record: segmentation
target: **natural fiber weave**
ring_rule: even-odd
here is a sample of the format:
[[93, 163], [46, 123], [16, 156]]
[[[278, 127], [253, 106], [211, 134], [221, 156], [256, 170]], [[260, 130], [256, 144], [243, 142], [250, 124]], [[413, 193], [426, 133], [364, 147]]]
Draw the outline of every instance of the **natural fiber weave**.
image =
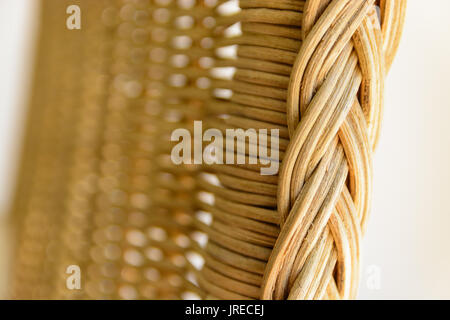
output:
[[[224, 9], [234, 1], [188, 0], [43, 0], [40, 39], [24, 149], [12, 215], [17, 232], [12, 293], [14, 298], [115, 299], [173, 299], [197, 297], [207, 299], [346, 299], [356, 298], [359, 275], [360, 238], [364, 232], [370, 208], [372, 156], [380, 132], [384, 79], [398, 47], [406, 0], [239, 0], [239, 12], [230, 14]], [[179, 128], [193, 129], [194, 120], [202, 120], [209, 128], [279, 129], [280, 171], [278, 176], [260, 175], [260, 165], [174, 165], [170, 159], [172, 130]], [[67, 30], [62, 23], [66, 7], [77, 3], [82, 9], [82, 30]], [[82, 270], [82, 290], [69, 290], [66, 286], [66, 267], [77, 264]], [[226, 70], [234, 72], [230, 79]]]

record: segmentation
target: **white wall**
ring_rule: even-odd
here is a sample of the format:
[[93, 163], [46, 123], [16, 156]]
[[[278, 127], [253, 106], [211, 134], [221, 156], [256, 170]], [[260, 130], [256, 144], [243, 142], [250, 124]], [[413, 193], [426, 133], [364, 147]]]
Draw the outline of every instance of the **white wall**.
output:
[[[28, 90], [32, 57], [34, 44], [33, 39], [36, 30], [37, 0], [0, 0], [0, 125], [0, 222], [5, 219], [13, 189], [13, 184], [22, 133], [22, 120], [24, 116], [24, 107], [27, 98], [25, 94]], [[9, 230], [5, 224], [0, 223], [0, 299], [7, 297], [7, 282], [10, 269], [8, 262], [10, 244], [8, 240]]]
[[[404, 35], [400, 49], [386, 84], [386, 98], [383, 129], [375, 160], [374, 204], [363, 250], [363, 268], [360, 298], [450, 298], [450, 235], [448, 231], [450, 224], [450, 69], [450, 0], [432, 0], [428, 1], [410, 0]], [[0, 212], [5, 211], [11, 188], [11, 174], [15, 168], [19, 130], [18, 125], [24, 100], [24, 92], [27, 66], [24, 62], [29, 54], [34, 22], [30, 17], [35, 13], [36, 0], [0, 0], [0, 93]], [[380, 290], [367, 285], [368, 280], [373, 280], [376, 275], [376, 271], [380, 271]], [[4, 259], [0, 266], [0, 275], [4, 264]], [[372, 278], [368, 278], [369, 270]]]
[[381, 290], [369, 290], [366, 285], [367, 277], [363, 278], [360, 294], [360, 298], [450, 298], [450, 234], [448, 230], [450, 223], [450, 56], [450, 0], [432, 0], [425, 2], [417, 0], [409, 0], [406, 23], [402, 43], [386, 84], [385, 109], [381, 140], [375, 157], [374, 172], [375, 177], [373, 210], [364, 244], [364, 261], [366, 266], [375, 265], [381, 269]]
[[29, 86], [29, 74], [33, 55], [34, 39], [37, 21], [36, 17], [38, 4], [38, 0], [0, 0], [0, 126], [0, 217], [4, 214], [9, 204], [9, 199], [12, 191], [11, 184], [14, 177], [22, 130], [21, 122], [24, 115], [24, 107], [27, 98], [26, 94]]

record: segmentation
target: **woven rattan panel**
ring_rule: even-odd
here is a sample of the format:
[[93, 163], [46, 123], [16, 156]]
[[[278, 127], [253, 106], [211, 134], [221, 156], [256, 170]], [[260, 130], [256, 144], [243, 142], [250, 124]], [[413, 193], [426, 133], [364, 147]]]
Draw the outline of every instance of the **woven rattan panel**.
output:
[[[15, 298], [49, 299], [346, 299], [355, 297], [358, 284], [360, 245], [370, 207], [372, 153], [377, 141], [381, 119], [383, 83], [398, 45], [405, 8], [404, 0], [251, 0], [231, 1], [203, 0], [43, 0], [33, 89], [29, 107], [24, 146], [12, 216], [16, 232], [11, 295]], [[170, 156], [174, 144], [170, 136], [175, 129], [185, 128], [194, 133], [194, 120], [202, 120], [204, 130], [214, 127], [225, 134], [228, 129], [278, 130], [278, 141], [267, 140], [268, 158], [281, 169], [277, 175], [261, 175], [262, 164], [175, 164]], [[67, 7], [75, 4], [81, 8], [81, 30], [69, 30], [64, 26]], [[66, 285], [68, 266], [80, 266], [82, 288], [74, 290]], [[233, 158], [239, 155], [234, 140], [222, 150]], [[249, 138], [243, 153], [248, 161], [252, 144]]]
[[[17, 228], [18, 241], [14, 270], [13, 296], [17, 298], [87, 298], [126, 299], [179, 298], [189, 288], [198, 289], [185, 279], [189, 269], [184, 257], [184, 248], [189, 245], [189, 235], [192, 231], [194, 173], [198, 168], [191, 166], [173, 166], [170, 160], [170, 134], [174, 128], [188, 127], [194, 119], [201, 119], [208, 91], [208, 70], [212, 48], [210, 39], [213, 8], [200, 1], [75, 1], [44, 0], [42, 4], [41, 30], [34, 93], [29, 113], [26, 143], [13, 215]], [[79, 4], [82, 14], [82, 30], [65, 29], [66, 7]], [[82, 269], [82, 290], [67, 290], [66, 285], [66, 267], [77, 264]]]

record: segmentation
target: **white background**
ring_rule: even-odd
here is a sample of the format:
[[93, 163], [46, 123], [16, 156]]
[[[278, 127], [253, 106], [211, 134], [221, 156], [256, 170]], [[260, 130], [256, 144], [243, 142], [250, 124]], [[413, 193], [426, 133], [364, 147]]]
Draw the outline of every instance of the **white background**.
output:
[[[450, 0], [432, 0], [428, 1], [410, 0], [402, 43], [386, 84], [384, 123], [380, 142], [375, 156], [374, 173], [375, 177], [373, 209], [363, 247], [363, 263], [360, 299], [423, 299], [450, 298], [450, 90]], [[20, 140], [23, 109], [26, 99], [33, 40], [35, 30], [36, 0], [0, 0], [0, 212], [7, 213]], [[0, 258], [0, 275], [6, 275], [7, 258]], [[5, 240], [0, 238], [0, 251], [5, 253]], [[379, 272], [379, 289], [375, 280]], [[0, 280], [0, 294], [4, 291]], [[6, 235], [0, 227], [1, 237]]]

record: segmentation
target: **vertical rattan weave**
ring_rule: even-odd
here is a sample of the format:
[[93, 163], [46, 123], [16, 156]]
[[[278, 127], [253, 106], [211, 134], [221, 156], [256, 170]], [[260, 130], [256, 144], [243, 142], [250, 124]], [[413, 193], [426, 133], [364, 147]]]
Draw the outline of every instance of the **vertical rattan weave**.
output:
[[[405, 10], [405, 0], [243, 0], [237, 1], [193, 0], [41, 0], [41, 27], [22, 159], [11, 217], [16, 231], [11, 295], [15, 298], [40, 299], [172, 299], [199, 297], [205, 299], [347, 299], [356, 297], [359, 273], [360, 239], [364, 231], [370, 206], [372, 153], [378, 138], [382, 112], [384, 79], [397, 49]], [[170, 160], [172, 131], [180, 127], [193, 131], [194, 120], [202, 120], [205, 128], [279, 129], [280, 173], [273, 176], [260, 175], [260, 165], [176, 165]], [[82, 14], [82, 30], [68, 30], [65, 25], [67, 6], [79, 4]], [[68, 265], [79, 265], [82, 271], [82, 289], [69, 291], [66, 284]]]

